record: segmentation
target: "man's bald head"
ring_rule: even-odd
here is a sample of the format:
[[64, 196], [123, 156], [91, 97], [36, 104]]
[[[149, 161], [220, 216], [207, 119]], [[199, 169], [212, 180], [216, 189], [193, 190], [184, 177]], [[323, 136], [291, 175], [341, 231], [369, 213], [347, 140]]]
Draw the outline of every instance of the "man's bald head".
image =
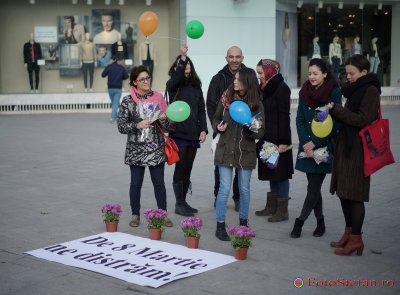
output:
[[237, 46], [233, 46], [229, 48], [227, 52], [227, 56], [225, 58], [228, 64], [228, 66], [233, 75], [234, 74], [240, 69], [242, 62], [244, 58], [242, 54], [242, 50], [238, 47]]

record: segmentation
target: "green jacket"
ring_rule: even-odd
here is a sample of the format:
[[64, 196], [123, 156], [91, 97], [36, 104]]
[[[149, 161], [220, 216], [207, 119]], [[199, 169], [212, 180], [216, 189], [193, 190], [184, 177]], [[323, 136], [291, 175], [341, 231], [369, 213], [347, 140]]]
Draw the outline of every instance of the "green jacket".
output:
[[240, 168], [248, 170], [256, 168], [257, 158], [255, 140], [263, 137], [265, 125], [263, 104], [260, 102], [257, 110], [252, 112], [252, 116], [260, 112], [259, 118], [261, 119], [262, 125], [257, 134], [253, 132], [251, 136], [246, 135], [243, 129], [243, 125], [235, 122], [230, 116], [228, 108], [224, 112], [223, 100], [220, 99], [212, 121], [212, 126], [215, 132], [218, 133], [220, 132], [216, 128], [219, 123], [223, 120], [228, 124], [225, 132], [221, 133], [220, 134], [220, 138], [216, 148], [214, 162], [214, 166], [226, 166], [234, 168]]

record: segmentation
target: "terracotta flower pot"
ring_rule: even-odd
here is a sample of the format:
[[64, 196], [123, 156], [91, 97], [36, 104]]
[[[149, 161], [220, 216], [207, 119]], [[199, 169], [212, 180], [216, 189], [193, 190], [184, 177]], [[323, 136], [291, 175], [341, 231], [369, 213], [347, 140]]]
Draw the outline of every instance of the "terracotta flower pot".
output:
[[188, 248], [192, 248], [194, 249], [198, 248], [199, 242], [199, 238], [195, 237], [186, 237], [187, 245]]
[[107, 232], [115, 232], [117, 231], [118, 223], [120, 221], [108, 222], [110, 221], [105, 221], [106, 225], [106, 228]]
[[150, 239], [155, 240], [161, 240], [161, 229], [149, 229], [150, 237]]
[[240, 260], [246, 260], [247, 256], [248, 247], [244, 247], [239, 249], [240, 250], [236, 250], [236, 247], [233, 247], [235, 255], [234, 254], [235, 259]]

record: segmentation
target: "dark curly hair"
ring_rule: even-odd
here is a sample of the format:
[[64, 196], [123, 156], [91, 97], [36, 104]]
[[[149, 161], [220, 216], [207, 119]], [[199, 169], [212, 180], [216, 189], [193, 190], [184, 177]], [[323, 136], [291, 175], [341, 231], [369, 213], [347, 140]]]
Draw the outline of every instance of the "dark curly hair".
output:
[[337, 81], [330, 70], [329, 69], [325, 61], [319, 58], [312, 58], [309, 63], [309, 67], [316, 65], [321, 71], [322, 73], [326, 73], [327, 75], [324, 79], [325, 81], [329, 81], [335, 86], [333, 87], [338, 87], [338, 85]]
[[145, 72], [150, 76], [149, 71], [146, 66], [141, 65], [140, 66], [136, 66], [131, 69], [130, 76], [130, 82], [129, 84], [133, 87], [138, 88], [134, 84], [133, 82], [136, 80], [140, 73]]

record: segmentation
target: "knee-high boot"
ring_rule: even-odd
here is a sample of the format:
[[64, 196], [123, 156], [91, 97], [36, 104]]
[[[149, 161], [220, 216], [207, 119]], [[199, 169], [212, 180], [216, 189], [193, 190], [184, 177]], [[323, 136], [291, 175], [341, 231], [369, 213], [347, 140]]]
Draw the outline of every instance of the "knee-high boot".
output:
[[175, 195], [176, 200], [175, 209], [175, 213], [179, 215], [186, 216], [194, 216], [194, 214], [188, 210], [188, 209], [185, 204], [184, 185], [183, 181], [180, 181], [176, 183], [173, 183], [173, 187]]
[[186, 201], [187, 194], [190, 187], [190, 190], [192, 190], [191, 188], [192, 184], [190, 180], [191, 179], [186, 179], [188, 180], [184, 180], [184, 189], [183, 194], [184, 192], [185, 205], [187, 209], [187, 211], [190, 211], [192, 213], [198, 213], [198, 211], [197, 209], [190, 206]]

